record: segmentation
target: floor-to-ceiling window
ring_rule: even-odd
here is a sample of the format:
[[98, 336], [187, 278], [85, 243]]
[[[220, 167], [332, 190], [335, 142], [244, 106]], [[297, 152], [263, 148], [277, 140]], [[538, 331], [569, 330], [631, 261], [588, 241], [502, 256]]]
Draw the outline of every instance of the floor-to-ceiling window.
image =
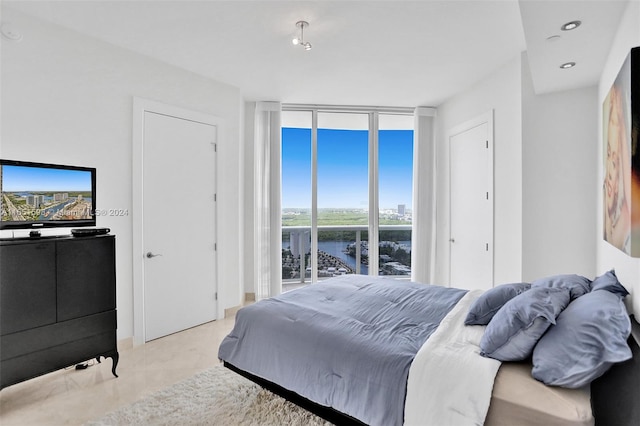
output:
[[413, 149], [413, 118], [410, 111], [386, 111], [357, 109], [307, 108], [300, 106], [284, 106], [282, 116], [282, 216], [283, 280], [285, 285], [294, 283], [303, 284], [342, 274], [357, 274], [409, 276], [411, 269], [411, 224]]

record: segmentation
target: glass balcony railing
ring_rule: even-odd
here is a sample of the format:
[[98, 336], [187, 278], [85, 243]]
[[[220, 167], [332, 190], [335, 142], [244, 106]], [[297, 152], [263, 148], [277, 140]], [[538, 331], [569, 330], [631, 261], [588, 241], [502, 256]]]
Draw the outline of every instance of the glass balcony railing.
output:
[[[339, 275], [356, 274], [369, 275], [369, 260], [368, 225], [333, 225], [331, 226], [318, 226], [317, 273], [317, 279], [320, 280]], [[311, 242], [311, 226], [282, 226], [282, 276], [284, 285], [304, 285], [312, 282]], [[387, 275], [408, 279], [411, 273], [411, 224], [406, 225], [379, 225], [379, 240], [378, 249], [379, 265], [377, 275]]]

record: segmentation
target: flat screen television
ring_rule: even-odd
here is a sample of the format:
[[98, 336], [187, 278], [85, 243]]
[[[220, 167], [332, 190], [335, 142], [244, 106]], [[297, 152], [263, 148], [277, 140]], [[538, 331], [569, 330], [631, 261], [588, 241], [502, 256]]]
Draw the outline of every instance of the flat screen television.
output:
[[92, 168], [28, 162], [0, 159], [0, 184], [1, 210], [0, 229], [35, 229], [47, 227], [79, 227], [96, 225], [95, 207], [96, 195], [96, 169]]

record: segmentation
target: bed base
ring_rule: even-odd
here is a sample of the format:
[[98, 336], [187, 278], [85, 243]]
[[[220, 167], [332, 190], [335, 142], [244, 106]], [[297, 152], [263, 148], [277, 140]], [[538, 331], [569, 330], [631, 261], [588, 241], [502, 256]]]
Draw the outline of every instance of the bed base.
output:
[[[628, 341], [633, 354], [632, 359], [615, 365], [601, 377], [593, 381], [591, 385], [591, 404], [596, 426], [615, 426], [640, 425], [640, 385], [640, 324], [634, 320], [632, 322], [633, 332]], [[268, 390], [336, 425], [357, 425], [361, 426], [366, 424], [354, 418], [332, 408], [320, 405], [274, 383], [242, 370], [225, 361], [224, 366]]]
[[366, 424], [354, 418], [332, 408], [321, 405], [301, 396], [274, 383], [242, 370], [223, 360], [223, 366], [246, 378], [264, 388], [299, 406], [329, 422], [335, 425], [349, 425], [366, 426]]
[[640, 368], [640, 325], [633, 320], [634, 335], [629, 338], [628, 342], [633, 354], [632, 359], [615, 365], [602, 376], [591, 383], [591, 404], [596, 426], [613, 426], [640, 425]]

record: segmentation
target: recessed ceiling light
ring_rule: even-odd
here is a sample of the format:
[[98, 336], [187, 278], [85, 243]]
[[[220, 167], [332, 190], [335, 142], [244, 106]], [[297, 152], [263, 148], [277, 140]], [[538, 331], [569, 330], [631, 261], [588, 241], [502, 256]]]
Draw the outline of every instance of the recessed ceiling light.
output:
[[577, 64], [574, 62], [568, 62], [561, 65], [560, 66], [561, 69], [568, 69], [573, 67]]
[[568, 31], [573, 30], [580, 26], [581, 25], [581, 21], [577, 20], [569, 22], [561, 26], [561, 30], [564, 31]]

